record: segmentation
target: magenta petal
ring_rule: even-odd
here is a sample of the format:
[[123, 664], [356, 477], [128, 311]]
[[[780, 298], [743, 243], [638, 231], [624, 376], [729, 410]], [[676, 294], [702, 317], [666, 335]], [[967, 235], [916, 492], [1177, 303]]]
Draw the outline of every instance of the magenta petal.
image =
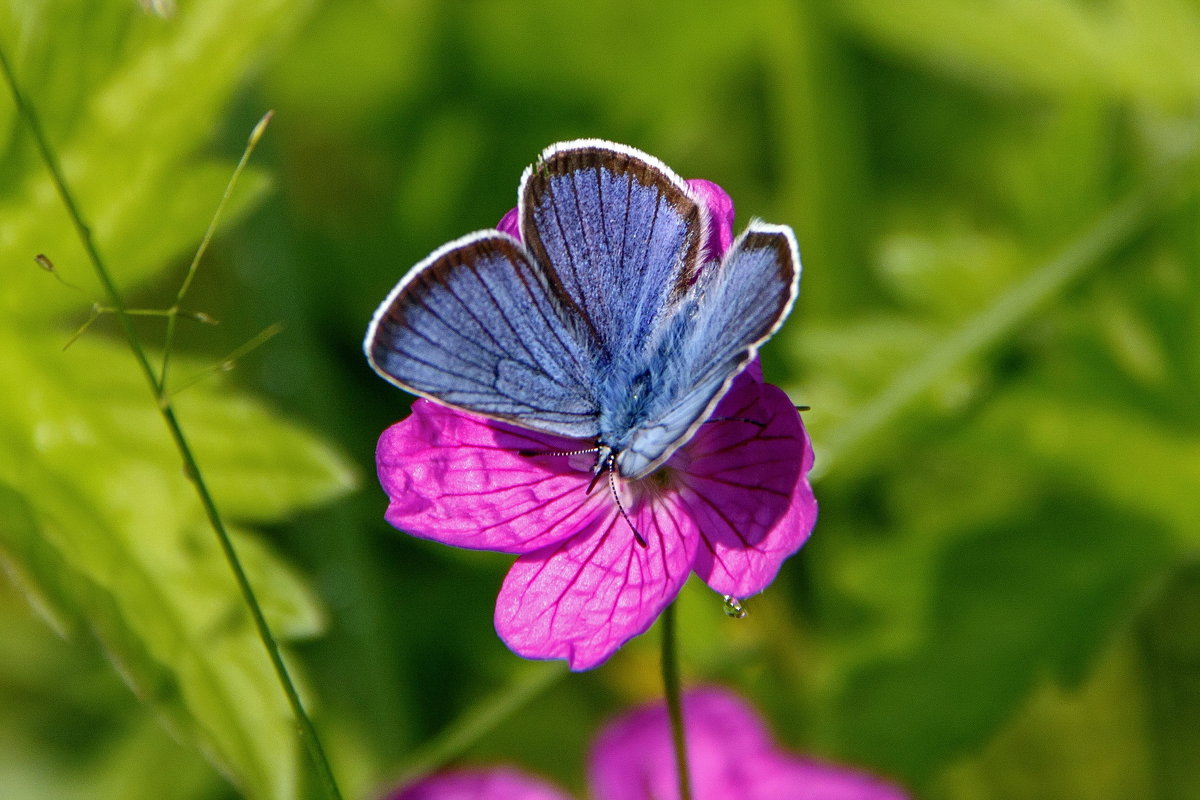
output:
[[747, 800], [907, 800], [908, 796], [905, 791], [870, 774], [845, 767], [773, 753], [757, 756], [747, 766], [755, 775], [753, 791], [745, 796]]
[[704, 261], [721, 260], [731, 245], [733, 237], [733, 223], [735, 211], [732, 199], [718, 184], [704, 179], [692, 179], [687, 181], [694, 197], [705, 206], [709, 234], [705, 243]]
[[394, 794], [388, 796], [388, 800], [570, 800], [569, 796], [544, 782], [525, 775], [515, 769], [497, 768], [496, 769], [449, 772], [427, 778]]
[[631, 521], [648, 544], [641, 547], [605, 485], [598, 485], [593, 495], [607, 499], [608, 513], [599, 524], [594, 524], [563, 543], [520, 557], [507, 575], [497, 600], [495, 622], [497, 633], [513, 651], [527, 658], [568, 660], [571, 670], [585, 670], [599, 665], [628, 640], [646, 631], [665, 607], [673, 601], [689, 574], [698, 540], [689, 520], [680, 512], [676, 496], [657, 494], [649, 483], [625, 484], [622, 499]]
[[695, 570], [715, 591], [740, 598], [759, 592], [773, 580], [783, 562], [806, 541], [816, 521], [817, 505], [806, 476], [813, 463], [813, 452], [799, 416], [787, 395], [774, 386], [758, 383], [752, 374], [742, 373], [715, 410], [712, 421], [703, 426], [685, 451], [689, 461], [682, 471], [680, 497], [703, 537], [696, 557]]
[[765, 380], [760, 358], [755, 357], [744, 369], [741, 374], [747, 376], [759, 384], [763, 383]]
[[505, 214], [496, 225], [497, 230], [510, 235], [521, 241], [519, 222], [519, 208], [514, 207]]
[[[864, 773], [791, 756], [776, 750], [759, 718], [745, 702], [727, 691], [712, 688], [688, 691], [683, 697], [683, 715], [694, 800], [903, 800], [907, 796], [898, 789]], [[677, 779], [669, 718], [663, 702], [628, 713], [604, 729], [594, 744], [590, 759], [590, 780], [593, 796], [607, 800], [678, 800]]]
[[409, 417], [385, 430], [376, 449], [379, 479], [390, 500], [385, 519], [394, 526], [414, 535], [461, 547], [524, 554], [562, 541], [582, 530], [593, 530], [611, 511], [613, 502], [602, 493], [586, 494], [595, 455], [556, 455], [589, 447], [587, 443], [534, 432], [446, 408], [426, 400], [416, 400]]
[[[761, 721], [745, 703], [730, 693], [717, 689], [696, 689], [686, 693], [682, 704], [694, 800], [729, 799], [746, 800], [752, 782], [742, 766], [751, 758], [770, 753], [772, 745]], [[595, 740], [589, 761], [592, 796], [609, 800], [645, 800], [649, 798], [673, 799], [678, 797], [674, 754], [669, 719], [663, 702], [631, 711], [607, 726]]]

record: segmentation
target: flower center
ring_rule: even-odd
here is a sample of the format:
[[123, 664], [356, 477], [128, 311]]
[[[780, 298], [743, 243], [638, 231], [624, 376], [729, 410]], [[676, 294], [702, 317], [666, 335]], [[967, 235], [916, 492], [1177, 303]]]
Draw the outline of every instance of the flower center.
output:
[[643, 482], [649, 485], [655, 491], [659, 493], [664, 493], [673, 488], [676, 482], [676, 471], [671, 465], [664, 465], [643, 478]]

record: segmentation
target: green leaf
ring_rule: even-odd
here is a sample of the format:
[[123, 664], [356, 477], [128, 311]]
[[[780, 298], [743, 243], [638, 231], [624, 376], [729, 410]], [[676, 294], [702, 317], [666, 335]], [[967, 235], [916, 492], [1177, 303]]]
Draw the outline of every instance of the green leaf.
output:
[[[110, 2], [95, 16], [77, 13], [77, 3], [58, 0], [47, 3], [23, 25], [31, 34], [15, 58], [18, 80], [33, 72], [24, 90], [43, 115], [67, 178], [119, 283], [127, 289], [153, 276], [169, 258], [198, 243], [231, 170], [197, 158], [197, 152], [212, 136], [221, 112], [244, 72], [262, 58], [264, 47], [290, 31], [309, 3], [273, 0], [249, 6], [228, 0], [187, 7], [168, 22], [140, 12], [133, 4]], [[87, 291], [85, 302], [103, 297], [45, 170], [27, 144], [23, 127], [13, 127], [25, 157], [14, 161], [0, 197], [0, 217], [7, 221], [0, 233], [0, 253], [9, 265], [30, 264], [37, 253], [47, 253], [66, 279]], [[55, 290], [37, 268], [13, 269], [0, 287], [0, 308], [6, 316], [39, 317], [81, 305], [78, 294]], [[111, 39], [124, 44], [100, 65], [86, 61], [97, 48], [57, 49], [74, 38]], [[261, 178], [244, 183], [230, 211], [243, 210], [264, 187]], [[61, 73], [69, 69], [78, 85], [66, 98]], [[38, 61], [54, 58], [49, 76], [32, 68]], [[70, 103], [73, 113], [65, 116], [59, 103]], [[16, 28], [1, 16], [0, 30]], [[40, 90], [48, 82], [52, 85], [46, 97]]]
[[1148, 418], [1130, 410], [1065, 399], [1051, 403], [1045, 401], [1045, 393], [1034, 390], [1011, 393], [983, 419], [990, 446], [1021, 447], [1037, 466], [1030, 466], [1049, 480], [1079, 484], [1149, 519], [1157, 519], [1185, 547], [1200, 547], [1200, 508], [1192, 494], [1193, 487], [1200, 486], [1200, 435], [1187, 427], [1164, 424], [1164, 420]]
[[[138, 696], [217, 764], [251, 797], [289, 798], [295, 795], [298, 765], [290, 711], [223, 556], [131, 359], [118, 347], [88, 336], [63, 352], [59, 333], [14, 339], [12, 330], [0, 325], [0, 348], [15, 355], [3, 375], [4, 393], [13, 400], [3, 426], [4, 459], [0, 479], [25, 497], [23, 510], [4, 531], [3, 547], [21, 583], [61, 629], [91, 629]], [[328, 447], [270, 416], [257, 402], [218, 386], [196, 386], [188, 402], [198, 418], [202, 466], [228, 501], [234, 518], [269, 520], [347, 489], [352, 472]], [[269, 621], [281, 637], [312, 636], [323, 621], [315, 598], [294, 573], [251, 538], [239, 533], [234, 539]]]
[[890, 378], [856, 408], [849, 409], [827, 437], [819, 426], [815, 435], [825, 455], [815, 466], [818, 476], [844, 460], [858, 470], [874, 463], [865, 445], [932, 389], [968, 367], [982, 355], [1019, 333], [1032, 315], [1047, 306], [1081, 276], [1111, 255], [1112, 250], [1125, 242], [1167, 204], [1178, 201], [1168, 190], [1194, 169], [1194, 149], [1168, 173], [1165, 169], [1120, 201], [1112, 204], [1096, 221], [1068, 241], [1058, 254], [1039, 264], [1020, 279], [1012, 281], [983, 307], [972, 311], [947, 330], [925, 334], [933, 341], [918, 358], [900, 362], [903, 366], [886, 371]]
[[[13, 412], [21, 417], [7, 421], [15, 437], [24, 429], [41, 435], [34, 444], [43, 460], [85, 481], [106, 480], [124, 469], [135, 470], [146, 465], [171, 465], [172, 472], [179, 472], [179, 458], [145, 384], [124, 347], [88, 334], [63, 351], [64, 333], [53, 331], [41, 338], [12, 347], [13, 361], [10, 373], [0, 377], [0, 384], [10, 387], [12, 397], [20, 397], [22, 387], [39, 386], [39, 396], [35, 404], [14, 403]], [[221, 510], [230, 518], [246, 522], [274, 523], [295, 510], [325, 502], [357, 484], [357, 472], [330, 446], [272, 412], [259, 400], [230, 388], [227, 377], [218, 370], [177, 395], [174, 401], [180, 420], [194, 442], [195, 455]], [[186, 376], [201, 372], [203, 366], [194, 359], [175, 359], [176, 375]], [[188, 502], [195, 496], [190, 484], [172, 482], [174, 505]], [[91, 458], [80, 461], [83, 446], [96, 447]], [[116, 492], [120, 486], [108, 485], [100, 494]], [[103, 402], [85, 401], [81, 398], [101, 398]], [[0, 343], [4, 343], [4, 329], [0, 327]]]
[[1200, 744], [1200, 687], [1193, 678], [1200, 655], [1200, 569], [1191, 562], [1156, 587], [1149, 601], [1104, 651], [1081, 684], [1070, 687], [1047, 677], [982, 749], [947, 766], [934, 782], [930, 796], [970, 800], [1017, 797], [1033, 800], [1069, 800], [1082, 797], [1110, 800], [1132, 797], [1169, 800], [1194, 796], [1200, 788], [1193, 761]]
[[1200, 90], [1200, 15], [1194, 5], [1178, 0], [1125, 0], [1103, 4], [1076, 3], [1069, 0], [1007, 0], [1003, 2], [928, 0], [906, 4], [857, 0], [840, 6], [846, 20], [869, 37], [918, 61], [958, 78], [966, 77], [990, 87], [1005, 86], [1058, 94], [1082, 94], [1093, 91], [1153, 107], [1179, 110], [1187, 107]]
[[1097, 500], [1067, 495], [1050, 495], [1034, 506], [1013, 508], [1013, 514], [951, 543], [936, 556], [929, 591], [934, 603], [927, 611], [927, 634], [906, 655], [879, 661], [860, 670], [844, 689], [837, 723], [854, 756], [919, 781], [926, 778], [941, 760], [978, 745], [1031, 690], [1035, 676], [1048, 674], [1074, 680], [1121, 618], [1122, 613], [1170, 563], [1176, 552], [1165, 529]]
[[997, 800], [1018, 797], [1033, 800], [1068, 800], [1083, 797], [1105, 800], [1154, 797], [1153, 758], [1146, 732], [1147, 710], [1133, 652], [1127, 641], [1106, 651], [1084, 684], [1070, 689], [1053, 679], [1044, 678], [1006, 724], [976, 753], [951, 763], [935, 780], [929, 797], [962, 800]]
[[[0, 530], [0, 547], [22, 585], [34, 585], [39, 606], [56, 609], [59, 626], [72, 633], [92, 632], [140, 699], [154, 708], [171, 729], [194, 743], [252, 797], [285, 798], [295, 796], [298, 761], [289, 709], [222, 555], [194, 502], [171, 508], [157, 507], [161, 492], [185, 496], [186, 483], [181, 474], [153, 468], [133, 458], [124, 465], [109, 465], [114, 482], [131, 481], [135, 489], [112, 508], [90, 502], [86, 493], [77, 493], [71, 476], [46, 465], [26, 463], [24, 479], [29, 500], [22, 500], [10, 487], [3, 490], [6, 523]], [[280, 635], [310, 635], [320, 628], [321, 613], [308, 589], [264, 549], [242, 535], [236, 538], [252, 583], [259, 589], [265, 612]]]
[[[71, 329], [61, 325], [64, 312], [107, 299], [100, 294], [73, 230], [22, 132], [10, 144], [0, 196], [0, 262], [9, 266], [0, 288], [0, 392], [7, 400], [0, 431], [0, 556], [17, 586], [58, 632], [74, 639], [93, 636], [124, 680], [174, 735], [210, 760], [248, 797], [287, 800], [303, 792], [294, 720], [268, 656], [146, 384], [127, 348], [105, 339], [96, 326], [64, 351]], [[145, 284], [199, 241], [232, 170], [232, 162], [201, 155], [242, 76], [301, 18], [308, 3], [275, 0], [251, 6], [229, 1], [189, 5], [166, 21], [114, 0], [78, 14], [74, 2], [46, 2], [34, 9], [0, 9], [1, 30], [19, 17], [22, 36], [15, 63], [28, 97], [41, 110], [65, 172], [102, 251], [123, 289]], [[214, 373], [178, 396], [178, 413], [221, 510], [231, 522], [270, 523], [344, 493], [355, 484], [356, 474], [334, 449]], [[317, 635], [326, 615], [305, 580], [251, 533], [232, 525], [231, 534], [265, 614], [278, 637], [292, 640]], [[236, 218], [262, 198], [269, 184], [263, 173], [247, 173], [226, 212]], [[116, 793], [126, 779], [117, 739], [110, 760], [95, 764], [95, 791]], [[47, 253], [60, 277], [83, 290], [82, 295], [54, 280], [32, 262], [36, 253]], [[184, 379], [207, 365], [176, 355], [174, 376]], [[70, 48], [67, 42], [108, 38], [115, 46]]]

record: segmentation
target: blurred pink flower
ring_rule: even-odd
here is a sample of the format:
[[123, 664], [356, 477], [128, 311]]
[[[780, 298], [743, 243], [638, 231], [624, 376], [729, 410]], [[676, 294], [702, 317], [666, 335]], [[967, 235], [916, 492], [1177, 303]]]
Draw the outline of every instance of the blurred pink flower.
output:
[[[798, 413], [783, 391], [764, 383], [757, 360], [737, 377], [707, 423], [658, 470], [636, 481], [613, 475], [620, 507], [605, 484], [593, 488], [594, 443], [549, 435], [462, 412], [424, 400], [415, 400], [410, 417], [384, 431], [377, 448], [378, 476], [390, 500], [386, 518], [393, 526], [416, 536], [466, 548], [499, 551], [519, 556], [502, 585], [494, 614], [497, 633], [512, 650], [527, 658], [566, 659], [573, 670], [589, 669], [603, 662], [628, 640], [646, 631], [664, 608], [672, 602], [693, 570], [717, 593], [740, 598], [762, 591], [775, 577], [783, 561], [804, 543], [815, 524], [817, 505], [806, 476], [814, 456]], [[733, 203], [715, 183], [691, 180], [690, 186], [710, 215], [706, 253], [715, 261], [732, 242]], [[499, 229], [518, 237], [515, 208], [499, 222]], [[647, 546], [636, 545], [631, 525]]]
[[[683, 715], [694, 800], [903, 800], [908, 796], [898, 788], [865, 773], [804, 758], [777, 749], [761, 719], [743, 700], [726, 690], [705, 687], [684, 693]], [[678, 798], [676, 767], [668, 713], [661, 702], [625, 714], [605, 728], [594, 743], [590, 759], [590, 779], [593, 796], [599, 800], [674, 800]]]
[[548, 784], [513, 769], [503, 768], [448, 772], [430, 777], [388, 796], [388, 800], [571, 800], [571, 798]]
[[[906, 792], [867, 773], [795, 756], [776, 748], [760, 718], [739, 698], [726, 690], [712, 688], [689, 691], [682, 700], [694, 800], [907, 800]], [[627, 713], [607, 726], [596, 739], [590, 758], [590, 787], [593, 800], [678, 800], [674, 753], [667, 710], [662, 702]], [[510, 769], [449, 772], [426, 779], [394, 796], [390, 800], [570, 800], [565, 794]]]

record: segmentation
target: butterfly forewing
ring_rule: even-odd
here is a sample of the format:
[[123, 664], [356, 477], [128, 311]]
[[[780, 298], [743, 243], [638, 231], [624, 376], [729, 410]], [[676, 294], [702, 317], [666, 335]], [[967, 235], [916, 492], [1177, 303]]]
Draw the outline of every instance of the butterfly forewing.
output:
[[415, 267], [379, 307], [363, 343], [369, 360], [376, 371], [403, 389], [459, 408], [563, 436], [590, 438], [597, 434], [597, 408], [591, 381], [595, 361], [579, 323], [558, 299], [519, 242], [500, 232], [483, 231], [445, 245]]
[[553, 146], [524, 174], [520, 196], [522, 236], [530, 252], [546, 270], [554, 289], [577, 311], [603, 353], [609, 355], [642, 345], [663, 315], [669, 313], [694, 279], [704, 235], [703, 214], [682, 180], [657, 160], [630, 148], [597, 140], [585, 140]]

